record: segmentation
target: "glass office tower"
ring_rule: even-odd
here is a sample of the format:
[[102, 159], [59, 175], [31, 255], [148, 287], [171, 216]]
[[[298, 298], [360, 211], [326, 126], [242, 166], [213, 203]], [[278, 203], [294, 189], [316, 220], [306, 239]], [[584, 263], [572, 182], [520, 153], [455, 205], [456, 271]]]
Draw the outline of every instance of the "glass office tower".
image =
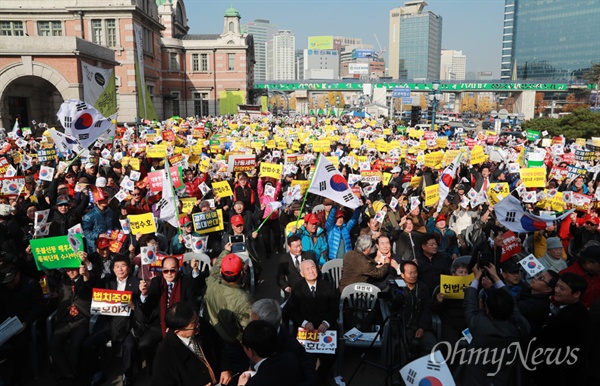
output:
[[501, 78], [506, 80], [533, 81], [580, 81], [585, 70], [591, 67], [592, 62], [600, 62], [600, 0], [505, 0], [505, 5], [501, 73]]

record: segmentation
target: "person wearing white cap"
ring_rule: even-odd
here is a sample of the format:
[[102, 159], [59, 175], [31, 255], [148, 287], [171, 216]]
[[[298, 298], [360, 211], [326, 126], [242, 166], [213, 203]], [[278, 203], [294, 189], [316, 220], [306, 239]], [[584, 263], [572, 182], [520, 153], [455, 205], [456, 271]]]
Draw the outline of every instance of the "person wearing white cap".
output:
[[84, 171], [78, 176], [79, 178], [84, 177], [93, 185], [95, 185], [96, 179], [96, 165], [90, 162], [87, 162], [84, 166]]
[[402, 174], [402, 170], [399, 166], [395, 166], [391, 171], [392, 175], [390, 182], [394, 182], [398, 185], [396, 186], [402, 186], [402, 180], [403, 178], [401, 172]]

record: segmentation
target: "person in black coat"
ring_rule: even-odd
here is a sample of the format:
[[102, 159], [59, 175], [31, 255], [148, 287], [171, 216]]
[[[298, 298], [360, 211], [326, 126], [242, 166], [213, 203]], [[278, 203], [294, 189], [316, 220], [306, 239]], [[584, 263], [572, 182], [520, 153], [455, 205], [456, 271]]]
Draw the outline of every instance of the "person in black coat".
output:
[[[547, 322], [540, 330], [536, 336], [536, 340], [532, 345], [532, 350], [539, 348], [546, 350], [551, 349], [552, 353], [543, 355], [543, 363], [538, 365], [532, 375], [536, 385], [577, 385], [586, 383], [587, 375], [586, 363], [585, 359], [588, 354], [592, 328], [590, 314], [586, 307], [580, 301], [581, 296], [587, 288], [587, 283], [584, 278], [573, 273], [565, 273], [560, 276], [555, 288], [554, 300], [560, 307], [557, 313], [549, 318]], [[566, 357], [571, 360], [560, 363], [550, 364], [545, 359]]]
[[[337, 325], [336, 321], [339, 302], [339, 292], [328, 282], [319, 277], [318, 270], [314, 261], [310, 260], [304, 260], [301, 264], [301, 275], [303, 279], [295, 283], [292, 287], [290, 298], [286, 304], [284, 311], [288, 314], [289, 318], [293, 322], [296, 329], [301, 327], [311, 332], [317, 331], [322, 333], [328, 330], [337, 330]], [[328, 384], [327, 377], [329, 370], [335, 361], [335, 355], [327, 354], [321, 355], [312, 354], [308, 355], [315, 361], [315, 367], [318, 358], [320, 364], [318, 372], [323, 384]]]
[[[203, 279], [197, 267], [198, 261], [192, 268], [192, 277], [182, 275], [179, 269], [179, 260], [173, 257], [167, 257], [162, 262], [162, 275], [154, 277], [149, 284], [145, 280], [140, 280], [140, 307], [144, 315], [146, 323], [142, 329], [143, 333], [139, 340], [139, 348], [150, 362], [154, 356], [155, 347], [166, 334], [167, 327], [165, 321], [166, 312], [170, 305], [181, 301], [187, 303], [195, 309], [199, 309], [198, 300]], [[171, 291], [168, 290], [171, 285]]]
[[83, 265], [79, 268], [71, 268], [65, 269], [65, 274], [60, 283], [58, 290], [58, 303], [55, 326], [49, 346], [49, 351], [52, 361], [55, 378], [59, 384], [64, 385], [76, 383], [81, 375], [81, 345], [88, 334], [92, 293], [92, 287], [87, 268]]
[[71, 198], [67, 195], [60, 195], [57, 199], [55, 209], [51, 210], [48, 221], [50, 222], [49, 237], [56, 236], [62, 236], [67, 235], [68, 229], [82, 222], [82, 218], [89, 203], [89, 196], [87, 193], [87, 186], [85, 193], [82, 192], [81, 196], [82, 198], [77, 205], [73, 206]]
[[300, 237], [296, 235], [288, 237], [287, 241], [289, 252], [282, 257], [278, 267], [277, 278], [277, 282], [280, 288], [288, 294], [291, 292], [293, 285], [301, 279], [300, 270], [300, 265], [301, 261], [309, 259], [314, 261], [316, 264], [316, 259], [313, 252], [302, 252], [302, 243]]
[[242, 344], [248, 358], [255, 363], [255, 374], [253, 375], [248, 371], [243, 373], [240, 377], [238, 382], [238, 386], [278, 386], [284, 384], [290, 386], [298, 386], [300, 377], [300, 366], [292, 353], [284, 351], [280, 353], [276, 352], [277, 348], [277, 329], [272, 325], [266, 321], [260, 320], [250, 322], [244, 331], [242, 339]]
[[268, 322], [277, 329], [277, 352], [289, 352], [293, 354], [297, 362], [300, 364], [301, 372], [299, 380], [299, 386], [315, 386], [320, 385], [320, 380], [315, 368], [313, 361], [310, 360], [304, 348], [295, 337], [282, 323], [282, 311], [278, 302], [274, 299], [264, 298], [253, 303], [251, 311], [251, 320], [264, 320]]
[[[514, 305], [514, 299], [507, 291], [500, 289], [494, 289], [489, 291], [484, 303], [484, 310], [480, 308], [477, 288], [482, 275], [482, 269], [477, 265], [472, 269], [475, 277], [470, 286], [465, 289], [464, 307], [466, 320], [473, 339], [469, 345], [469, 349], [478, 350], [486, 349], [498, 352], [507, 352], [510, 346], [520, 342], [525, 342], [529, 336], [530, 329], [529, 324]], [[492, 363], [479, 356], [469, 362], [463, 385], [468, 386], [490, 385], [507, 386], [515, 383], [511, 378], [513, 368], [517, 365], [511, 355], [507, 355], [498, 363]], [[494, 268], [490, 266], [486, 266], [487, 273]]]
[[[129, 316], [100, 316], [95, 325], [99, 326], [85, 342], [84, 347], [89, 346], [96, 350], [110, 340], [113, 352], [120, 358], [123, 366], [122, 377], [123, 386], [130, 386], [137, 349], [137, 344], [135, 336], [140, 336], [145, 319], [140, 307], [140, 300], [139, 279], [132, 275], [130, 258], [120, 254], [114, 256], [111, 265], [112, 274], [106, 276], [99, 282], [93, 286], [110, 290], [130, 291], [132, 295], [130, 305], [131, 310]], [[94, 370], [99, 370], [96, 365]]]
[[196, 310], [186, 302], [178, 302], [168, 308], [165, 318], [165, 322], [169, 330], [160, 344], [157, 351], [155, 360], [158, 365], [153, 372], [151, 386], [172, 386], [229, 384], [232, 375], [228, 370], [226, 358], [222, 353], [222, 344], [219, 335], [209, 322], [198, 316]]

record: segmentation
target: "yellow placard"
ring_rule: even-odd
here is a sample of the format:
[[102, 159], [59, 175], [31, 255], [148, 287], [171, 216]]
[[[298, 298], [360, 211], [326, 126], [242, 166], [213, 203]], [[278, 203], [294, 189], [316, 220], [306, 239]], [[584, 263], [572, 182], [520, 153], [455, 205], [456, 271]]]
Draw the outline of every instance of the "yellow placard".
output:
[[552, 210], [557, 211], [559, 212], [564, 210], [564, 207], [565, 203], [563, 197], [563, 193], [561, 192], [556, 192], [555, 196], [551, 199], [547, 199], [546, 202], [549, 203], [552, 208]]
[[360, 140], [356, 139], [357, 140], [351, 140], [349, 146], [351, 149], [355, 149], [360, 148], [362, 144]]
[[330, 144], [331, 146], [331, 142], [328, 140], [315, 140], [317, 141], [313, 141], [313, 152], [329, 152], [331, 149]]
[[424, 164], [427, 168], [428, 167], [434, 168], [440, 164], [445, 154], [440, 151], [436, 151], [429, 153], [425, 154], [424, 159]]
[[435, 204], [439, 199], [439, 184], [433, 184], [435, 185], [427, 186], [425, 188], [425, 206], [431, 206]]
[[263, 177], [271, 177], [276, 179], [280, 179], [283, 169], [283, 165], [279, 164], [265, 163], [261, 163], [260, 168], [260, 176]]
[[520, 178], [523, 183], [527, 188], [538, 187], [545, 187], [546, 183], [546, 168], [520, 168]]
[[202, 160], [199, 166], [200, 171], [202, 172], [206, 172], [209, 170], [210, 166], [210, 159], [208, 158], [206, 158]]
[[153, 213], [148, 213], [136, 215], [129, 215], [128, 218], [130, 223], [131, 235], [144, 234], [156, 233], [156, 227], [154, 219]]
[[455, 150], [447, 150], [446, 153], [445, 153], [442, 161], [443, 165], [448, 165], [457, 157], [460, 152], [461, 151], [457, 149]]
[[190, 214], [192, 210], [196, 203], [197, 199], [193, 197], [189, 198], [182, 198], [178, 199], [182, 202], [182, 213], [186, 214]]
[[300, 149], [301, 144], [298, 142], [293, 142], [292, 145], [291, 149], [294, 151], [299, 151]]
[[309, 184], [310, 181], [306, 180], [294, 180], [291, 182], [291, 186], [299, 185], [300, 187], [300, 191], [301, 195], [304, 195], [306, 192], [308, 188]]
[[581, 146], [585, 147], [586, 141], [586, 139], [584, 138], [576, 138], [576, 144], [580, 145]]
[[448, 137], [438, 137], [436, 140], [437, 144], [439, 148], [446, 148], [447, 146], [448, 141]]
[[167, 153], [167, 146], [163, 144], [158, 144], [160, 145], [149, 146], [147, 147], [146, 152], [146, 157], [151, 158], [162, 158], [166, 157]]
[[490, 205], [495, 205], [507, 197], [510, 193], [509, 187], [508, 183], [493, 183], [489, 185], [487, 194], [488, 196], [488, 200]]
[[418, 187], [422, 180], [422, 176], [413, 176], [409, 184], [410, 187], [414, 188]]
[[464, 288], [468, 288], [474, 278], [474, 274], [471, 274], [467, 276], [462, 276], [440, 275], [440, 293], [442, 293], [446, 299], [464, 299]]
[[289, 222], [286, 226], [285, 229], [286, 234], [290, 235], [288, 234], [293, 231], [292, 230], [292, 229], [297, 226], [297, 229], [304, 225], [304, 220], [302, 219], [301, 218], [298, 222], [294, 221]]
[[424, 130], [409, 129], [408, 134], [409, 137], [416, 138], [421, 138], [424, 134]]
[[471, 151], [470, 160], [471, 165], [481, 164], [485, 162], [487, 158], [486, 154], [485, 154], [482, 146], [480, 145], [475, 145]]
[[392, 178], [392, 173], [384, 172], [383, 171], [382, 184], [383, 186], [387, 186], [391, 180]]
[[[221, 231], [224, 230], [224, 226], [222, 209], [216, 209], [217, 216], [218, 220], [216, 219], [210, 219], [209, 221], [213, 222], [218, 222], [218, 225], [209, 228], [199, 229], [198, 225], [202, 222], [195, 217], [200, 214], [195, 214], [191, 217], [194, 224], [194, 228], [197, 233], [201, 234], [205, 234], [217, 231]], [[212, 212], [214, 211], [209, 211]]]
[[339, 157], [337, 156], [327, 156], [329, 157], [325, 157], [328, 161], [332, 163], [332, 165], [333, 165], [337, 167], [339, 163]]
[[275, 140], [270, 140], [266, 142], [266, 147], [269, 149], [274, 149], [276, 148], [276, 144]]
[[233, 192], [230, 185], [228, 181], [224, 180], [226, 181], [212, 182], [212, 188], [215, 195], [220, 198], [224, 198], [228, 197], [233, 196]]
[[129, 164], [133, 170], [138, 171], [139, 171], [140, 167], [140, 160], [137, 158], [133, 158], [133, 157], [129, 159]]

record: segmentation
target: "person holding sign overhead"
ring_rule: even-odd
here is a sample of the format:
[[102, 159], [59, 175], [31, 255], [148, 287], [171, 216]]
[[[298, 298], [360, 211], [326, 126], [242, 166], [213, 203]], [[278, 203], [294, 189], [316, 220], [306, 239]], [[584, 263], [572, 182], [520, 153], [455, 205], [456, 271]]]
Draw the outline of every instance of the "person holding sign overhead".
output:
[[[263, 240], [266, 255], [271, 255], [271, 245], [275, 245], [275, 254], [279, 254], [282, 245], [281, 238], [281, 229], [278, 210], [274, 210], [269, 204], [276, 202], [281, 193], [282, 187], [281, 181], [271, 177], [263, 177], [262, 173], [258, 180], [257, 189], [260, 203], [260, 207], [263, 212], [262, 219], [264, 222], [262, 229], [261, 227], [260, 235]], [[271, 244], [271, 233], [273, 236], [273, 240], [274, 244]]]

